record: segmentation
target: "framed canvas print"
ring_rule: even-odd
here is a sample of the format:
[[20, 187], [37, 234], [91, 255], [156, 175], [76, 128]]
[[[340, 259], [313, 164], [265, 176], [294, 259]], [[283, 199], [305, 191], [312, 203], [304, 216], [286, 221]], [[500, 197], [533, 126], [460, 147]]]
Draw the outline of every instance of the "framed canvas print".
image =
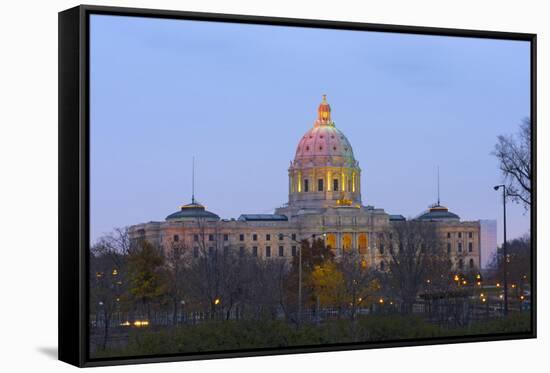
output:
[[528, 34], [107, 7], [81, 6], [59, 13], [59, 358], [77, 366], [89, 366], [528, 338], [536, 336], [536, 152], [536, 35]]

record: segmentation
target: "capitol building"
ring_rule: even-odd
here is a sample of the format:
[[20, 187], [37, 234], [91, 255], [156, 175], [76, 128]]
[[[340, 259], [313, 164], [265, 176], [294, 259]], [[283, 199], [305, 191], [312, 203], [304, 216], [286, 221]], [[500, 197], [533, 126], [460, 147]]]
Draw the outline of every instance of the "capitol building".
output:
[[[314, 123], [299, 140], [294, 158], [288, 170], [288, 202], [282, 207], [275, 209], [274, 214], [244, 214], [235, 219], [222, 219], [192, 198], [191, 203], [184, 205], [177, 211], [167, 216], [165, 220], [138, 224], [130, 227], [130, 240], [146, 240], [165, 251], [176, 246], [188, 248], [194, 257], [216, 250], [235, 250], [241, 255], [247, 254], [267, 260], [288, 260], [297, 254], [302, 239], [322, 238], [337, 256], [347, 250], [356, 250], [368, 265], [382, 271], [388, 268], [389, 254], [379, 242], [380, 233], [387, 230], [391, 225], [406, 220], [402, 215], [392, 215], [380, 208], [363, 205], [361, 191], [361, 167], [355, 158], [351, 144], [341, 130], [335, 126], [331, 116], [331, 108], [324, 95]], [[481, 261], [481, 221], [464, 221], [438, 202], [413, 219], [434, 223], [456, 270], [479, 270]]]

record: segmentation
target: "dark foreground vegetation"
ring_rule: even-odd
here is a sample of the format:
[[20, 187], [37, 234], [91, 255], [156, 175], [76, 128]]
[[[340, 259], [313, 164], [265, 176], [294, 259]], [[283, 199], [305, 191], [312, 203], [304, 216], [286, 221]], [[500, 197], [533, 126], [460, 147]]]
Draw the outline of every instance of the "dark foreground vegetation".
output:
[[468, 327], [443, 328], [425, 321], [417, 316], [380, 315], [361, 317], [354, 322], [347, 320], [337, 320], [326, 322], [320, 325], [306, 324], [298, 328], [283, 321], [214, 321], [196, 325], [185, 325], [173, 328], [153, 329], [135, 329], [130, 331], [124, 346], [110, 348], [96, 353], [95, 358], [108, 357], [192, 353], [235, 350], [247, 350], [267, 348], [279, 348], [323, 345], [339, 343], [373, 342], [460, 336], [476, 336], [490, 334], [505, 334], [530, 331], [530, 313], [517, 313], [505, 318], [473, 323]]

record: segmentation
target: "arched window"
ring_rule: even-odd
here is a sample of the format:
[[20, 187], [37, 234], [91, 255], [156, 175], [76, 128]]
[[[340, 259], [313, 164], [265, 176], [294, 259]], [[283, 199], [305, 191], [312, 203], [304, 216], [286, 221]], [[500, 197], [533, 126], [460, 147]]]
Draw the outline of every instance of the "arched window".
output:
[[362, 254], [366, 254], [367, 252], [368, 242], [368, 238], [366, 233], [360, 233], [358, 239], [358, 244], [359, 252]]
[[347, 233], [344, 233], [342, 237], [342, 248], [346, 251], [350, 250], [352, 247], [352, 238], [351, 234]]

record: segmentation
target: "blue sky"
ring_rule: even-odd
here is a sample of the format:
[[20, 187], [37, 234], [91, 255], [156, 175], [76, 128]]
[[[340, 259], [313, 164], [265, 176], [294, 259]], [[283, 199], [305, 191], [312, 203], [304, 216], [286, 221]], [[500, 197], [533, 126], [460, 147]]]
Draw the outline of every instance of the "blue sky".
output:
[[[313, 124], [322, 94], [327, 94], [336, 126], [347, 135], [362, 169], [362, 203], [382, 208], [391, 213], [414, 217], [436, 200], [436, 169], [440, 167], [441, 201], [464, 220], [497, 219], [500, 243], [502, 203], [492, 186], [502, 181], [497, 161], [491, 154], [498, 135], [515, 133], [522, 118], [529, 116], [529, 42], [331, 30], [95, 15], [91, 19], [90, 55], [91, 79], [91, 241], [115, 227], [162, 219], [190, 201], [192, 156], [196, 158], [196, 198], [223, 218], [237, 217], [242, 213], [268, 213], [288, 200], [287, 170], [299, 139]], [[520, 236], [529, 230], [529, 215], [518, 205], [509, 207], [508, 237]]]

